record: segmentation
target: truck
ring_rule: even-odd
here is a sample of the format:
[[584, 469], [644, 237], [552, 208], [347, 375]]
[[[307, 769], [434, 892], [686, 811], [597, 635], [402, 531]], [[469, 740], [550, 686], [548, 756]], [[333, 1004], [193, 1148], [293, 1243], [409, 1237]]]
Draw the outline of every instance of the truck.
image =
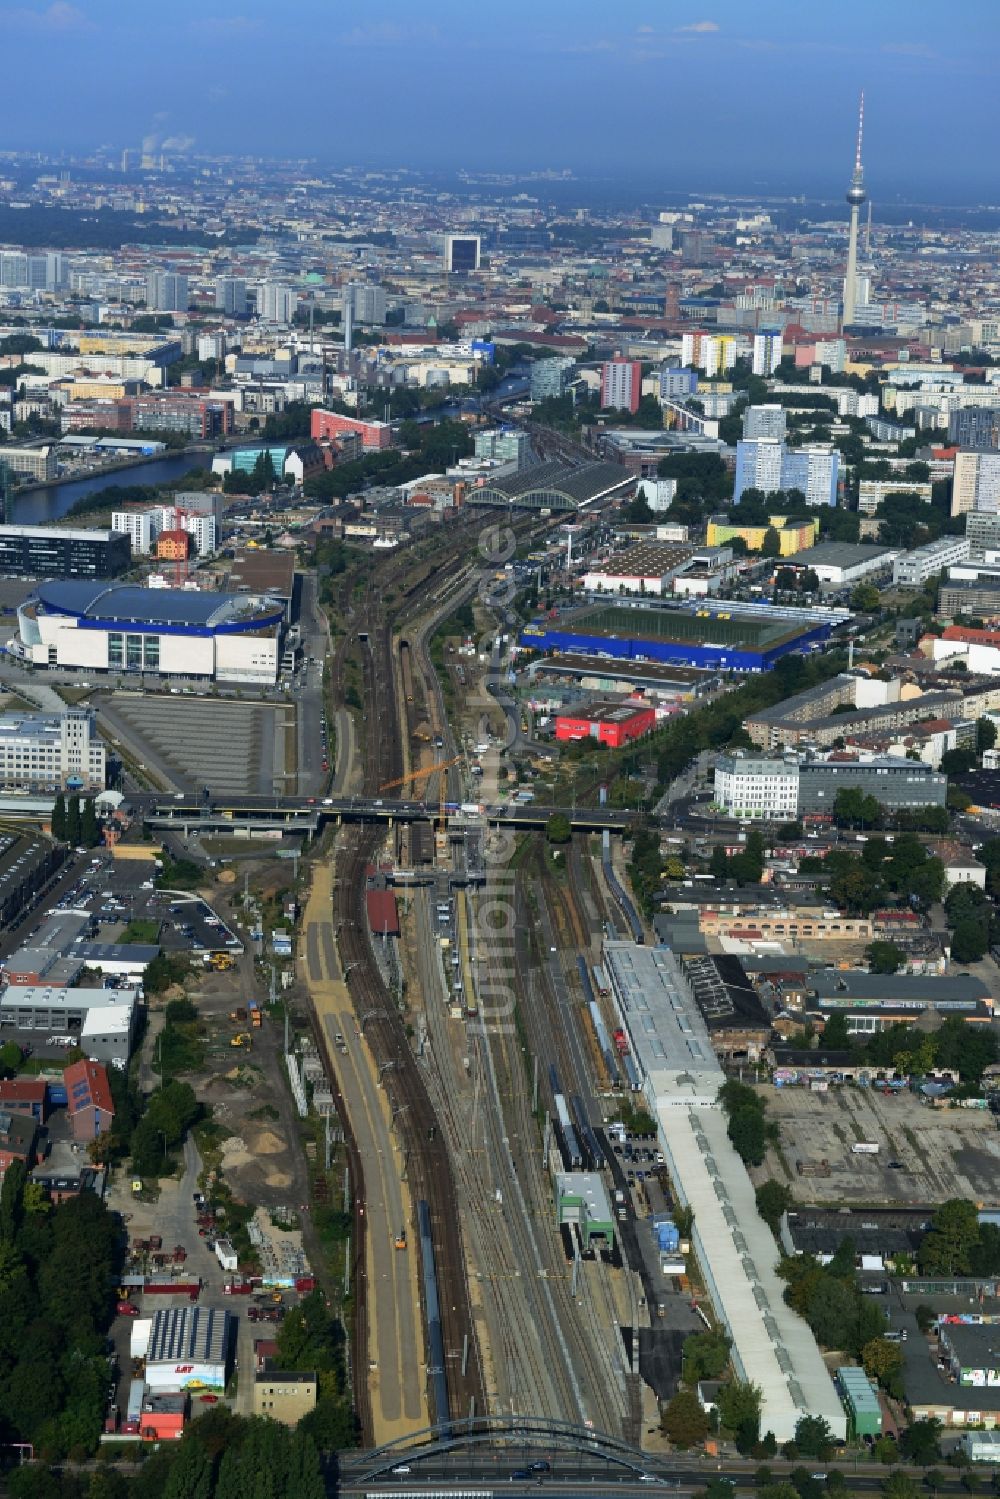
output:
[[859, 1141], [852, 1144], [852, 1153], [856, 1155], [878, 1155], [880, 1147], [877, 1142], [867, 1142]]
[[145, 1384], [143, 1378], [132, 1379], [130, 1384], [128, 1402], [126, 1410], [126, 1418], [122, 1428], [123, 1434], [139, 1435], [143, 1402], [145, 1394]]
[[628, 1053], [629, 1047], [627, 1038], [624, 1029], [619, 1027], [613, 1033], [613, 1039], [615, 1047], [619, 1055], [623, 1057]]
[[253, 1000], [248, 1000], [247, 1008], [252, 1028], [261, 1028], [262, 1024], [262, 1014], [261, 1009], [257, 1001]]
[[481, 815], [484, 810], [483, 804], [473, 803], [462, 803], [460, 809], [463, 814], [470, 815]]

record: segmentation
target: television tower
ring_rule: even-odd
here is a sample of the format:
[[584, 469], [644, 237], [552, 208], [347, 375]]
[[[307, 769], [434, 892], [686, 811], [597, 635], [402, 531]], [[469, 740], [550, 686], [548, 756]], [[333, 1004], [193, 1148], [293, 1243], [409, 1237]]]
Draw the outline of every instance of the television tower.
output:
[[850, 222], [847, 267], [844, 288], [844, 300], [842, 325], [844, 329], [853, 324], [855, 319], [857, 284], [857, 254], [860, 206], [866, 201], [867, 196], [863, 182], [862, 151], [864, 96], [862, 91], [860, 98], [859, 119], [855, 165], [846, 199], [850, 207]]

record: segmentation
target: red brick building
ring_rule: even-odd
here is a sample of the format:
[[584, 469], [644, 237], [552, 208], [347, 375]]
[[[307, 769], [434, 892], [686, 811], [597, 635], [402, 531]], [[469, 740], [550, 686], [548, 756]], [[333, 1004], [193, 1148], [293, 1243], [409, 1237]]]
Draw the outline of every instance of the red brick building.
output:
[[649, 733], [655, 725], [656, 715], [653, 709], [642, 705], [628, 704], [599, 704], [586, 709], [575, 715], [561, 715], [556, 719], [555, 738], [562, 742], [593, 738], [611, 748], [618, 748]]
[[365, 453], [389, 448], [394, 444], [391, 425], [382, 421], [364, 420], [318, 409], [311, 413], [311, 437], [315, 441], [336, 439], [347, 433], [357, 434], [361, 437]]
[[114, 1117], [114, 1107], [107, 1072], [102, 1064], [82, 1059], [66, 1068], [63, 1075], [67, 1096], [67, 1112], [74, 1138], [78, 1141], [89, 1142], [108, 1132]]
[[48, 1114], [48, 1088], [44, 1079], [25, 1077], [17, 1077], [9, 1079], [0, 1080], [0, 1112], [10, 1112], [28, 1116], [34, 1119], [40, 1124], [44, 1123]]

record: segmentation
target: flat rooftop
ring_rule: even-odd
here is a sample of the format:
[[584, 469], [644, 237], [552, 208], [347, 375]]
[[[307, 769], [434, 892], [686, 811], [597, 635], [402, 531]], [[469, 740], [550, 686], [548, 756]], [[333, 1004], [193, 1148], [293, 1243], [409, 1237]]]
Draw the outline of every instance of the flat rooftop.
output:
[[544, 658], [530, 663], [529, 671], [532, 676], [577, 677], [592, 675], [636, 684], [664, 687], [693, 685], [706, 680], [712, 673], [698, 668], [622, 660], [614, 660], [604, 657], [573, 653], [561, 653], [553, 658]]
[[610, 557], [605, 563], [598, 563], [586, 569], [588, 573], [612, 577], [661, 576], [675, 570], [695, 555], [695, 548], [691, 545], [642, 542]]
[[677, 958], [667, 948], [645, 946], [623, 941], [606, 941], [603, 949], [605, 969], [619, 1015], [637, 1065], [657, 1094], [670, 1095], [677, 1103], [714, 1104], [725, 1077], [714, 1052], [703, 1017]]
[[806, 625], [780, 620], [729, 616], [725, 613], [689, 613], [678, 610], [636, 607], [622, 604], [591, 607], [554, 621], [533, 621], [544, 629], [614, 637], [672, 641], [683, 643], [720, 645], [764, 650], [794, 640], [806, 632]]
[[848, 568], [876, 558], [884, 558], [888, 564], [903, 549], [872, 544], [837, 542], [822, 542], [817, 545], [794, 554], [783, 560], [784, 565], [810, 567], [815, 565], [838, 566]]

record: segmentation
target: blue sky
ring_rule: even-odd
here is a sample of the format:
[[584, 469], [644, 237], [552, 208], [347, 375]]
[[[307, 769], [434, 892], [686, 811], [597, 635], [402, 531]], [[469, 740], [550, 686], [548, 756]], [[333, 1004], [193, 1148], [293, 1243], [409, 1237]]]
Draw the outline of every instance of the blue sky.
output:
[[208, 151], [317, 155], [331, 162], [502, 169], [563, 168], [665, 188], [842, 192], [850, 174], [858, 90], [866, 89], [866, 177], [875, 200], [913, 194], [935, 200], [1000, 200], [995, 82], [1000, 53], [1000, 0], [734, 0], [462, 0], [371, 0], [363, 6], [330, 0], [181, 0], [0, 0], [0, 53], [3, 59], [5, 144], [21, 148], [137, 144], [149, 132]]

